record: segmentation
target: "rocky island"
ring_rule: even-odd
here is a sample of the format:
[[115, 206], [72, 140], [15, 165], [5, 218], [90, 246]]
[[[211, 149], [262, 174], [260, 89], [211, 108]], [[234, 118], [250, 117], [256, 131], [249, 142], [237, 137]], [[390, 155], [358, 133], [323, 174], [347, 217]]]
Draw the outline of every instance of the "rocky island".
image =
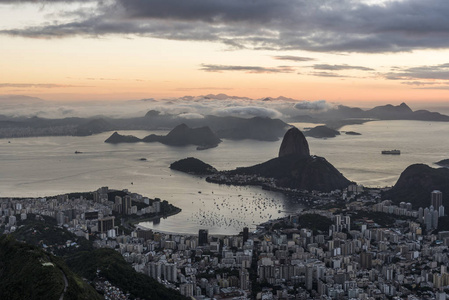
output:
[[352, 131], [348, 131], [344, 133], [347, 135], [361, 135], [361, 133], [356, 132]]
[[115, 131], [107, 140], [106, 138], [105, 143], [111, 143], [115, 144], [122, 143], [130, 143], [143, 142], [147, 143], [158, 142], [172, 146], [177, 146], [196, 145], [202, 147], [199, 150], [216, 147], [221, 141], [218, 137], [209, 127], [191, 128], [184, 124], [182, 124], [177, 126], [165, 136], [152, 134], [140, 139], [131, 135], [121, 135]]
[[435, 163], [436, 164], [440, 166], [449, 168], [449, 159], [443, 159], [445, 160], [441, 160]]
[[304, 132], [304, 135], [307, 136], [317, 138], [332, 138], [338, 136], [336, 135], [340, 135], [340, 132], [338, 131], [323, 125], [319, 125], [321, 126], [317, 126], [309, 130]]
[[120, 143], [136, 143], [141, 141], [141, 139], [131, 135], [122, 135], [117, 132], [114, 132], [109, 138], [105, 140], [105, 143], [117, 144]]
[[208, 164], [198, 159], [191, 157], [190, 157], [175, 162], [170, 165], [170, 169], [171, 169], [191, 174], [196, 175], [209, 175], [214, 174], [218, 172], [215, 168]]

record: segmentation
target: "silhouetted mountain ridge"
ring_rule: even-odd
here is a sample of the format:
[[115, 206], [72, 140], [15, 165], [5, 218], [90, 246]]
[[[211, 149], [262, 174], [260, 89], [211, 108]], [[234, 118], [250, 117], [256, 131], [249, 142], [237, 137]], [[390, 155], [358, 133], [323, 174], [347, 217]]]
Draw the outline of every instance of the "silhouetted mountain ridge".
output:
[[[6, 235], [0, 236], [0, 274], [2, 279], [0, 282], [0, 299], [62, 299], [61, 295], [66, 299], [104, 299], [94, 289], [71, 271], [62, 260], [34, 246], [24, 243], [16, 241], [12, 236]], [[65, 283], [64, 276], [67, 281], [67, 288], [64, 292]]]
[[127, 143], [146, 142], [144, 143], [159, 142], [167, 145], [176, 146], [194, 145], [208, 147], [216, 147], [221, 141], [209, 127], [191, 128], [184, 124], [179, 124], [165, 136], [163, 136], [152, 134], [140, 139], [134, 136], [130, 135], [125, 136], [115, 132], [104, 142], [109, 143]]
[[420, 207], [430, 207], [430, 195], [433, 190], [440, 190], [443, 194], [443, 205], [447, 206], [449, 203], [449, 168], [433, 168], [424, 164], [413, 164], [406, 168], [401, 174], [398, 180], [391, 190], [384, 193], [384, 199], [388, 199], [392, 200], [396, 203], [403, 202], [410, 202], [416, 210]]

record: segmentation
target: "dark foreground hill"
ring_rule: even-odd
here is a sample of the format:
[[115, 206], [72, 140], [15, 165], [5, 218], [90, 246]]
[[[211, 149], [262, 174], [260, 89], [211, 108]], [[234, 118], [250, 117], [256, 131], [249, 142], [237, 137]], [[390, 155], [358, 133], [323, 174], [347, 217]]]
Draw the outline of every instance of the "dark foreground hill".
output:
[[[136, 272], [117, 251], [110, 249], [94, 249], [91, 241], [77, 236], [63, 228], [58, 227], [54, 218], [47, 217], [37, 220], [31, 217], [26, 220], [20, 220], [20, 226], [15, 232], [8, 236], [8, 240], [4, 240], [6, 236], [0, 237], [0, 299], [56, 299], [61, 296], [60, 287], [64, 287], [63, 278], [60, 272], [38, 273], [43, 270], [48, 272], [54, 270], [41, 268], [41, 261], [46, 262], [50, 260], [58, 267], [62, 268], [67, 277], [69, 285], [63, 299], [104, 299], [97, 297], [97, 292], [89, 285], [85, 284], [84, 278], [90, 281], [107, 280], [130, 296], [130, 299], [186, 299], [179, 292], [167, 288], [162, 284], [144, 274]], [[32, 286], [33, 293], [40, 291], [36, 297], [25, 294], [13, 294], [8, 286], [14, 287], [15, 291], [19, 291], [24, 284]], [[66, 240], [76, 241], [77, 246], [65, 248]], [[118, 191], [110, 194], [112, 198], [122, 194]], [[47, 247], [45, 252], [40, 249], [44, 243]], [[57, 256], [50, 255], [47, 252], [54, 252]], [[6, 255], [4, 249], [9, 249]], [[3, 274], [9, 275], [3, 279]], [[4, 247], [6, 243], [11, 246]], [[53, 298], [53, 294], [58, 296]]]
[[99, 275], [105, 278], [114, 285], [125, 291], [129, 292], [132, 298], [148, 299], [153, 300], [163, 300], [167, 299], [176, 300], [184, 300], [188, 299], [175, 290], [170, 289], [159, 283], [154, 279], [144, 274], [136, 272], [124, 259], [118, 252], [112, 249], [103, 248], [92, 251], [88, 251], [80, 252], [67, 259], [67, 263], [72, 270], [86, 278], [92, 281], [97, 275], [97, 270], [100, 270]]
[[430, 206], [431, 191], [436, 190], [440, 190], [443, 194], [443, 205], [447, 206], [449, 203], [449, 168], [431, 168], [430, 166], [423, 164], [413, 164], [405, 169], [401, 174], [398, 180], [391, 190], [387, 191], [384, 195], [384, 199], [390, 199], [397, 203], [404, 201], [412, 203], [414, 209], [418, 209], [420, 207], [426, 207]]
[[[62, 260], [43, 251], [43, 250], [31, 245], [16, 241], [12, 236], [4, 235], [0, 237], [0, 299], [6, 299], [10, 300], [19, 299], [59, 299], [63, 293], [64, 299], [103, 299], [95, 290], [95, 289], [86, 283], [78, 276], [68, 269], [68, 268]], [[67, 287], [65, 282], [64, 277], [67, 279]]]

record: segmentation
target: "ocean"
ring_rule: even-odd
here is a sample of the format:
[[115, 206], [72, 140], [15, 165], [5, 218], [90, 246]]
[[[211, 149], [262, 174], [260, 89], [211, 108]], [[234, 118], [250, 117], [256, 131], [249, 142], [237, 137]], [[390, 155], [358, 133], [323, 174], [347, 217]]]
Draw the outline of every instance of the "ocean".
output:
[[[49, 137], [0, 139], [0, 197], [31, 197], [50, 196], [69, 192], [92, 191], [102, 186], [107, 186], [113, 189], [127, 189], [151, 198], [158, 197], [182, 208], [182, 213], [154, 223], [141, 223], [142, 226], [166, 232], [197, 233], [199, 229], [207, 228], [211, 234], [236, 234], [245, 226], [253, 228], [258, 224], [270, 219], [282, 217], [300, 209], [301, 205], [290, 201], [280, 193], [263, 190], [257, 187], [236, 187], [207, 183], [203, 178], [173, 171], [168, 168], [173, 161], [188, 157], [196, 157], [221, 170], [257, 164], [277, 156], [281, 141], [269, 142], [246, 140], [240, 141], [224, 140], [217, 148], [199, 151], [194, 146], [172, 147], [156, 143], [147, 144], [143, 143], [111, 145], [103, 142], [113, 133], [109, 132], [87, 137]], [[415, 163], [424, 163], [436, 167], [435, 162], [449, 157], [449, 124], [441, 122], [407, 121], [377, 121], [341, 127], [342, 135], [326, 139], [307, 138], [312, 154], [324, 157], [344, 174], [349, 179], [365, 186], [374, 187], [392, 186], [397, 180], [401, 172], [408, 166]], [[121, 131], [120, 133], [143, 137], [151, 133], [163, 134], [167, 131]], [[401, 149], [401, 155], [382, 155], [381, 150]], [[297, 128], [314, 127], [314, 124], [296, 123]], [[345, 135], [345, 131], [358, 131], [361, 136]], [[75, 155], [75, 151], [83, 152]]]

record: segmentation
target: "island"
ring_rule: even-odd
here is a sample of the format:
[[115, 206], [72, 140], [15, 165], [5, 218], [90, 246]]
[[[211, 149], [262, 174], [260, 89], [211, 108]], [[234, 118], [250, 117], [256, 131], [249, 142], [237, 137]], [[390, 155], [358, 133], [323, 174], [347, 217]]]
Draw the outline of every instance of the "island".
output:
[[159, 142], [166, 145], [175, 146], [197, 145], [198, 146], [197, 150], [202, 150], [217, 147], [221, 140], [209, 127], [191, 128], [185, 124], [179, 124], [165, 136], [152, 134], [140, 139], [131, 135], [121, 135], [117, 132], [114, 132], [109, 138], [105, 140], [105, 143], [110, 143], [114, 144], [123, 143], [131, 143], [144, 142], [146, 143]]
[[436, 164], [440, 166], [449, 168], [449, 159], [444, 159], [442, 160], [441, 160], [435, 163]]
[[338, 131], [323, 125], [319, 125], [321, 126], [317, 126], [309, 130], [304, 132], [304, 135], [309, 137], [320, 138], [332, 138], [338, 136], [336, 135], [340, 135], [340, 132]]
[[352, 131], [348, 131], [344, 133], [347, 135], [361, 135], [361, 133], [356, 132]]
[[208, 164], [198, 159], [191, 157], [190, 157], [175, 162], [170, 165], [170, 169], [171, 169], [191, 174], [196, 175], [209, 175], [214, 174], [218, 172], [215, 168]]

